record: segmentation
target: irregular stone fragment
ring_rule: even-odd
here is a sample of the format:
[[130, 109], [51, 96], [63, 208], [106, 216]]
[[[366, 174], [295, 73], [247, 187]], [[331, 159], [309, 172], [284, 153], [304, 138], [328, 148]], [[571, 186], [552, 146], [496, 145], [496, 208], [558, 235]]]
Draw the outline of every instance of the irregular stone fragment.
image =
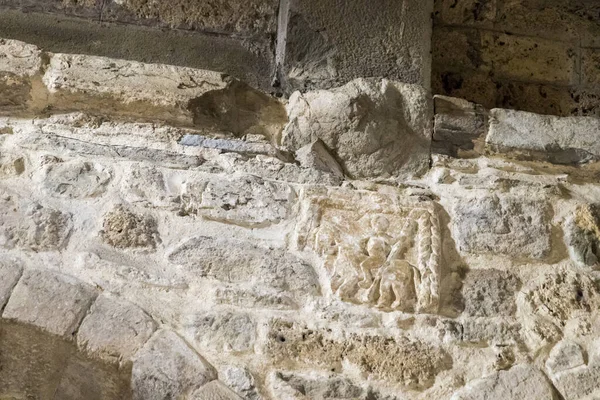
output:
[[592, 117], [559, 117], [547, 115], [540, 115], [526, 112], [500, 109], [493, 109], [491, 112], [490, 127], [486, 142], [489, 148], [496, 152], [523, 158], [547, 161], [559, 164], [580, 164], [600, 159], [600, 119]]
[[309, 168], [313, 168], [325, 172], [333, 174], [335, 176], [342, 178], [345, 176], [343, 171], [337, 162], [331, 155], [322, 141], [319, 139], [301, 148], [296, 151], [296, 158], [302, 167]]
[[41, 51], [35, 46], [24, 43], [19, 41], [6, 39], [0, 39], [0, 112], [12, 112], [24, 110], [32, 100], [32, 78], [40, 72], [42, 64]]
[[3, 318], [10, 319], [36, 326], [50, 333], [68, 338], [76, 331], [80, 323], [96, 296], [96, 292], [89, 286], [68, 276], [37, 270], [26, 270], [20, 280], [15, 287], [3, 314]]
[[249, 142], [245, 140], [233, 139], [225, 139], [213, 138], [200, 135], [188, 135], [183, 136], [178, 143], [185, 146], [191, 146], [215, 149], [221, 150], [225, 152], [231, 152], [238, 153], [250, 156], [263, 155], [274, 157], [286, 161], [291, 160], [289, 155], [279, 150], [271, 144], [266, 142]]
[[87, 352], [107, 361], [112, 362], [129, 361], [151, 336], [156, 328], [156, 323], [141, 309], [123, 300], [119, 301], [104, 294], [99, 296], [78, 330], [78, 345]]
[[17, 283], [22, 273], [22, 268], [17, 260], [7, 259], [3, 258], [0, 262], [0, 310], [2, 310], [8, 301], [14, 287]]
[[121, 189], [124, 199], [130, 203], [140, 203], [154, 207], [160, 208], [179, 209], [180, 181], [170, 186], [168, 177], [165, 177], [165, 171], [152, 165], [140, 164], [134, 164], [128, 172], [122, 182]]
[[279, 292], [289, 293], [298, 298], [304, 296], [317, 295], [320, 291], [316, 273], [311, 267], [293, 256], [279, 249], [269, 249], [257, 246], [249, 242], [230, 239], [201, 236], [187, 240], [168, 255], [168, 261], [180, 265], [196, 277], [210, 278], [225, 282], [252, 287], [256, 289], [265, 288], [275, 289]]
[[454, 208], [455, 217], [454, 222], [455, 232], [459, 249], [463, 252], [506, 255], [518, 259], [542, 259], [549, 255], [551, 248], [550, 226], [549, 222], [551, 211], [547, 203], [533, 199], [510, 196], [499, 196], [494, 194], [483, 197], [469, 198], [458, 201]]
[[600, 204], [585, 204], [577, 207], [575, 214], [568, 219], [565, 225], [565, 241], [568, 247], [571, 258], [578, 266], [585, 267], [594, 266], [598, 264], [600, 257]]
[[220, 381], [216, 380], [208, 383], [196, 391], [191, 395], [190, 400], [241, 400], [242, 398], [235, 393]]
[[307, 366], [326, 368], [332, 371], [340, 371], [343, 363], [350, 363], [372, 379], [381, 380], [400, 384], [409, 388], [420, 389], [430, 387], [439, 372], [451, 368], [452, 362], [450, 357], [443, 349], [435, 347], [423, 342], [402, 337], [398, 339], [382, 336], [366, 336], [351, 334], [345, 340], [341, 340], [324, 331], [301, 328], [294, 324], [276, 320], [272, 325], [268, 336], [267, 349], [268, 353], [277, 360], [294, 360]]
[[104, 216], [103, 229], [100, 233], [103, 240], [108, 244], [119, 249], [136, 248], [148, 248], [152, 249], [156, 248], [156, 244], [160, 241], [156, 222], [151, 216], [138, 214], [126, 209], [123, 205], [118, 205], [111, 211]]
[[227, 85], [220, 73], [183, 67], [178, 67], [159, 64], [150, 64], [85, 55], [54, 54], [42, 79], [52, 95], [50, 101], [52, 106], [58, 110], [85, 110], [163, 120], [191, 125], [193, 117], [187, 108], [191, 100], [213, 90], [224, 89]]
[[436, 152], [441, 154], [445, 154], [456, 157], [475, 156], [482, 152], [483, 142], [487, 133], [487, 111], [481, 106], [461, 99], [442, 96], [434, 96], [435, 118], [434, 131], [432, 141], [432, 152]]
[[563, 340], [554, 346], [551, 351], [548, 359], [545, 364], [547, 369], [553, 374], [555, 374], [578, 367], [585, 364], [584, 356], [581, 347], [577, 344], [567, 340]]
[[217, 375], [213, 367], [176, 334], [171, 331], [159, 330], [135, 356], [132, 371], [133, 400], [148, 400], [175, 399], [183, 397], [186, 393], [190, 393], [211, 381], [216, 379]]
[[428, 168], [433, 112], [430, 98], [421, 87], [387, 80], [380, 81], [364, 79], [357, 79], [344, 86], [327, 91], [322, 90], [303, 93], [295, 92], [289, 100], [288, 111], [289, 122], [283, 132], [283, 146], [292, 151], [296, 151], [318, 139], [322, 140], [340, 163], [346, 174], [352, 178], [387, 177], [405, 177], [423, 174]]
[[106, 188], [112, 177], [112, 171], [101, 164], [78, 160], [69, 162], [54, 164], [50, 164], [45, 170], [44, 187], [47, 192], [56, 197], [77, 198], [86, 198], [99, 196], [105, 192]]
[[508, 316], [514, 314], [516, 307], [514, 297], [515, 292], [520, 288], [520, 281], [513, 275], [507, 272], [493, 269], [487, 269], [485, 270], [473, 270], [469, 271], [463, 283], [463, 294], [465, 306], [465, 311], [469, 316], [478, 317], [485, 317]]
[[254, 176], [244, 176], [228, 180], [210, 181], [206, 183], [193, 181], [187, 184], [182, 195], [182, 206], [185, 213], [199, 214], [208, 219], [244, 226], [255, 227], [262, 227], [277, 223], [287, 218], [295, 197], [295, 193], [291, 187], [282, 183], [267, 181]]
[[65, 247], [71, 232], [72, 224], [70, 215], [51, 208], [45, 207], [37, 203], [32, 203], [18, 198], [5, 192], [0, 199], [0, 245], [6, 248], [20, 248], [35, 251], [52, 251], [61, 249]]
[[186, 332], [193, 338], [196, 345], [204, 348], [208, 348], [218, 353], [227, 352], [232, 352], [236, 353], [252, 351], [257, 337], [257, 326], [255, 320], [248, 314], [237, 313], [222, 311], [188, 316], [183, 325]]
[[262, 398], [258, 392], [255, 381], [254, 376], [245, 368], [233, 366], [228, 366], [219, 372], [219, 377], [224, 383], [241, 397], [248, 400], [261, 400]]
[[3, 152], [0, 156], [0, 178], [13, 177], [21, 175], [25, 170], [25, 160], [23, 157], [13, 154], [7, 154]]

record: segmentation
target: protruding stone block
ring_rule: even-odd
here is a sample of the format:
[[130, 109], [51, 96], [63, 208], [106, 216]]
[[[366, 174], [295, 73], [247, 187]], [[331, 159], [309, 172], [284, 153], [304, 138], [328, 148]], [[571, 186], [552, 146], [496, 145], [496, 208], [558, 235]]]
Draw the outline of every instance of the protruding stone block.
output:
[[422, 174], [428, 169], [432, 129], [433, 109], [429, 94], [421, 86], [405, 84], [388, 80], [357, 79], [344, 86], [329, 90], [318, 90], [304, 93], [296, 92], [291, 96], [288, 107], [289, 122], [283, 132], [282, 144], [289, 150], [296, 151], [320, 138], [334, 156], [340, 163], [345, 173], [352, 178], [389, 177], [408, 177]]
[[103, 294], [97, 298], [89, 313], [83, 321], [78, 331], [78, 345], [90, 354], [110, 362], [127, 362], [145, 343], [156, 329], [156, 323], [142, 310], [134, 305]]
[[213, 367], [174, 332], [160, 329], [135, 356], [132, 373], [133, 400], [151, 400], [176, 399], [190, 393], [217, 378], [217, 374]]
[[491, 151], [521, 158], [547, 161], [559, 164], [579, 164], [600, 160], [600, 118], [590, 117], [560, 117], [536, 114], [525, 112], [500, 109], [493, 109], [491, 112], [490, 127], [486, 142]]
[[50, 333], [68, 338], [75, 332], [97, 294], [92, 287], [65, 275], [37, 270], [26, 270], [18, 283], [15, 287], [12, 295], [3, 313], [3, 317], [36, 326]]
[[0, 39], [0, 112], [11, 112], [20, 111], [26, 108], [32, 99], [32, 77], [40, 72], [42, 65], [41, 51], [35, 46], [24, 43], [19, 41], [6, 39]]

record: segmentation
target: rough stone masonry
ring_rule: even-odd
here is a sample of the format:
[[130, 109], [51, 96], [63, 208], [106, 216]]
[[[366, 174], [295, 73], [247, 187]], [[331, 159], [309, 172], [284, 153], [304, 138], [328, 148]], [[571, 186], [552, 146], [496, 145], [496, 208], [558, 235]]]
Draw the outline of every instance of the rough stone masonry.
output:
[[[391, 400], [418, 399], [567, 400], [600, 399], [600, 147], [600, 120], [592, 116], [559, 117], [485, 107], [460, 99], [433, 95], [422, 85], [389, 78], [358, 78], [329, 87], [306, 87], [287, 98], [275, 98], [245, 82], [220, 72], [79, 54], [54, 53], [16, 40], [0, 39], [0, 399], [130, 399], [261, 400], [340, 399]], [[194, 24], [192, 13], [187, 20], [156, 3], [123, 2], [134, 16], [149, 14], [165, 23]], [[243, 33], [270, 26], [270, 1], [252, 1], [260, 16], [232, 21], [230, 28]]]

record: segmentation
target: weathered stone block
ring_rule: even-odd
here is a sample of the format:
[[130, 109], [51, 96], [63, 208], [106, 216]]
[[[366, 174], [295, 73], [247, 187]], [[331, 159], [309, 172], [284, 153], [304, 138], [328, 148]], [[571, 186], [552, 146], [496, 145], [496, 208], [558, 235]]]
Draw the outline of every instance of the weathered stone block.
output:
[[187, 183], [183, 191], [181, 204], [184, 214], [197, 214], [207, 219], [248, 227], [263, 227], [278, 223], [288, 218], [296, 196], [294, 190], [288, 185], [272, 181], [266, 181], [258, 177], [248, 175], [227, 180], [191, 181]]
[[294, 360], [302, 364], [314, 367], [325, 368], [331, 371], [340, 371], [342, 363], [350, 363], [372, 379], [393, 382], [414, 389], [423, 389], [431, 386], [438, 373], [451, 367], [452, 361], [449, 355], [443, 350], [423, 342], [402, 337], [397, 339], [383, 336], [369, 336], [349, 335], [344, 341], [324, 331], [307, 329], [282, 321], [274, 321], [268, 334], [267, 353], [278, 360]]
[[135, 356], [132, 373], [133, 400], [142, 400], [176, 399], [190, 393], [218, 377], [213, 367], [174, 332], [160, 329]]
[[143, 310], [123, 300], [120, 301], [107, 295], [100, 295], [92, 306], [90, 311], [82, 323], [77, 334], [78, 345], [90, 354], [110, 362], [128, 362], [132, 357], [145, 343], [156, 329], [156, 323]]
[[111, 211], [104, 216], [103, 229], [99, 234], [107, 244], [120, 249], [137, 248], [154, 249], [160, 240], [156, 221], [150, 216], [135, 213], [127, 209], [122, 205], [118, 205]]
[[574, 214], [568, 218], [563, 229], [565, 233], [565, 243], [567, 244], [571, 258], [578, 266], [585, 267], [595, 267], [600, 261], [600, 204], [586, 204], [578, 206]]
[[21, 199], [12, 194], [4, 192], [0, 202], [0, 245], [6, 248], [18, 248], [36, 251], [52, 251], [59, 250], [65, 247], [68, 241], [72, 228], [71, 216], [63, 212]]
[[51, 196], [69, 198], [83, 198], [96, 197], [103, 194], [113, 175], [111, 169], [100, 164], [81, 160], [66, 162], [48, 164], [44, 170], [44, 178], [43, 187]]
[[487, 111], [482, 106], [460, 99], [441, 96], [434, 96], [435, 119], [434, 132], [432, 140], [432, 151], [453, 156], [466, 156], [479, 154], [482, 150], [484, 140], [487, 133]]
[[227, 0], [220, 0], [216, 2], [193, 2], [182, 0], [174, 1], [155, 1], [150, 3], [139, 0], [110, 0], [103, 11], [103, 20], [111, 20], [116, 21], [195, 30], [213, 33], [244, 35], [242, 36], [262, 35], [266, 36], [275, 32], [278, 6], [278, 2], [274, 0], [253, 0], [249, 1]]
[[24, 43], [19, 41], [6, 39], [0, 39], [0, 112], [11, 112], [24, 110], [32, 99], [32, 78], [41, 71], [42, 63], [41, 51], [35, 46]]
[[430, 68], [429, 56], [431, 31], [431, 16], [433, 8], [433, 0], [399, 2], [392, 0], [356, 0], [335, 6], [329, 3], [318, 0], [303, 0], [291, 3], [285, 57], [285, 77], [291, 89], [305, 89], [326, 88], [339, 85], [360, 77], [384, 76], [401, 81], [429, 86]]
[[252, 352], [257, 338], [257, 325], [255, 320], [249, 314], [237, 313], [224, 311], [220, 312], [213, 312], [201, 314], [190, 315], [183, 321], [185, 332], [192, 338], [194, 343], [201, 348], [208, 348], [213, 351], [219, 353], [223, 352], [228, 353]]
[[278, 292], [288, 293], [297, 298], [318, 295], [320, 291], [317, 275], [312, 267], [293, 256], [279, 249], [270, 249], [258, 246], [249, 242], [230, 239], [216, 238], [202, 236], [184, 241], [167, 256], [170, 262], [181, 265], [185, 270], [193, 273], [195, 277], [213, 279], [223, 282], [253, 287], [257, 289], [264, 288], [268, 291], [274, 289]]
[[43, 77], [43, 81], [52, 95], [50, 101], [53, 108], [59, 110], [71, 110], [75, 109], [134, 116], [162, 120], [190, 125], [193, 123], [193, 114], [187, 109], [189, 101], [211, 91], [223, 89], [228, 86], [220, 74], [216, 72], [156, 64], [150, 64], [93, 56], [57, 54], [52, 56]]
[[199, 389], [192, 393], [190, 400], [241, 400], [242, 398], [235, 393], [226, 386], [221, 382], [216, 380], [208, 383]]
[[514, 367], [507, 371], [502, 371], [484, 378], [471, 382], [452, 396], [451, 400], [468, 400], [501, 399], [521, 400], [542, 399], [546, 399], [550, 400], [555, 399], [553, 388], [543, 373], [534, 367], [525, 364], [521, 364]]
[[444, 0], [435, 0], [434, 5], [434, 24], [471, 26], [492, 27], [496, 16], [497, 8], [497, 0], [459, 0], [451, 2]]
[[545, 364], [547, 369], [552, 375], [581, 366], [586, 364], [583, 352], [581, 348], [578, 344], [564, 339], [553, 347]]
[[582, 49], [582, 84], [587, 85], [600, 86], [600, 49]]
[[516, 259], [542, 259], [549, 255], [551, 248], [550, 225], [549, 226], [550, 209], [546, 202], [505, 196], [489, 195], [484, 197], [463, 199], [455, 205], [454, 210], [455, 215], [454, 224], [456, 239], [460, 250], [464, 252], [477, 253], [490, 253], [509, 256]]
[[101, 12], [103, 4], [103, 0], [21, 0], [21, 9], [26, 12], [58, 13], [99, 20], [101, 16]]
[[37, 270], [26, 270], [14, 289], [13, 293], [3, 313], [3, 318], [15, 320], [24, 323], [31, 324], [50, 333], [68, 338], [75, 332], [97, 294], [93, 288], [68, 276]]
[[219, 371], [219, 378], [230, 388], [243, 398], [249, 400], [261, 400], [262, 398], [257, 389], [254, 377], [246, 368], [234, 366], [227, 366]]
[[535, 159], [548, 161], [561, 164], [579, 164], [600, 159], [600, 119], [592, 117], [561, 117], [540, 115], [531, 113], [509, 110], [495, 109], [491, 111], [490, 127], [486, 142], [490, 150], [528, 159]]
[[335, 89], [314, 91], [303, 94], [296, 92], [291, 96], [288, 107], [289, 121], [283, 133], [283, 145], [294, 152], [318, 139], [323, 141], [340, 163], [346, 174], [353, 178], [386, 177], [404, 177], [422, 174], [428, 167], [433, 113], [431, 101], [428, 94], [420, 87], [386, 80], [379, 81], [366, 79], [358, 79], [346, 85]]
[[492, 269], [485, 270], [473, 270], [469, 271], [463, 283], [463, 294], [465, 306], [465, 313], [470, 316], [477, 317], [485, 317], [508, 316], [512, 315], [516, 310], [516, 306], [514, 298], [515, 293], [520, 287], [520, 280], [508, 272]]
[[17, 260], [6, 259], [2, 259], [0, 262], [0, 310], [2, 310], [8, 301], [14, 287], [17, 283], [22, 273], [22, 268]]

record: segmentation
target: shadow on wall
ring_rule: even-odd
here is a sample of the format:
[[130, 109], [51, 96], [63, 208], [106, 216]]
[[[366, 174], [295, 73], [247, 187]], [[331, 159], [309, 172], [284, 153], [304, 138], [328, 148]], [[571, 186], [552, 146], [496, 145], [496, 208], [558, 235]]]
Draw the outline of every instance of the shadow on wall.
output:
[[105, 364], [100, 361], [90, 359], [85, 354], [80, 352], [75, 344], [31, 326], [2, 320], [0, 324], [0, 392], [1, 399], [24, 398], [47, 399], [129, 400], [132, 396], [130, 387], [131, 365], [119, 369], [116, 365]]

